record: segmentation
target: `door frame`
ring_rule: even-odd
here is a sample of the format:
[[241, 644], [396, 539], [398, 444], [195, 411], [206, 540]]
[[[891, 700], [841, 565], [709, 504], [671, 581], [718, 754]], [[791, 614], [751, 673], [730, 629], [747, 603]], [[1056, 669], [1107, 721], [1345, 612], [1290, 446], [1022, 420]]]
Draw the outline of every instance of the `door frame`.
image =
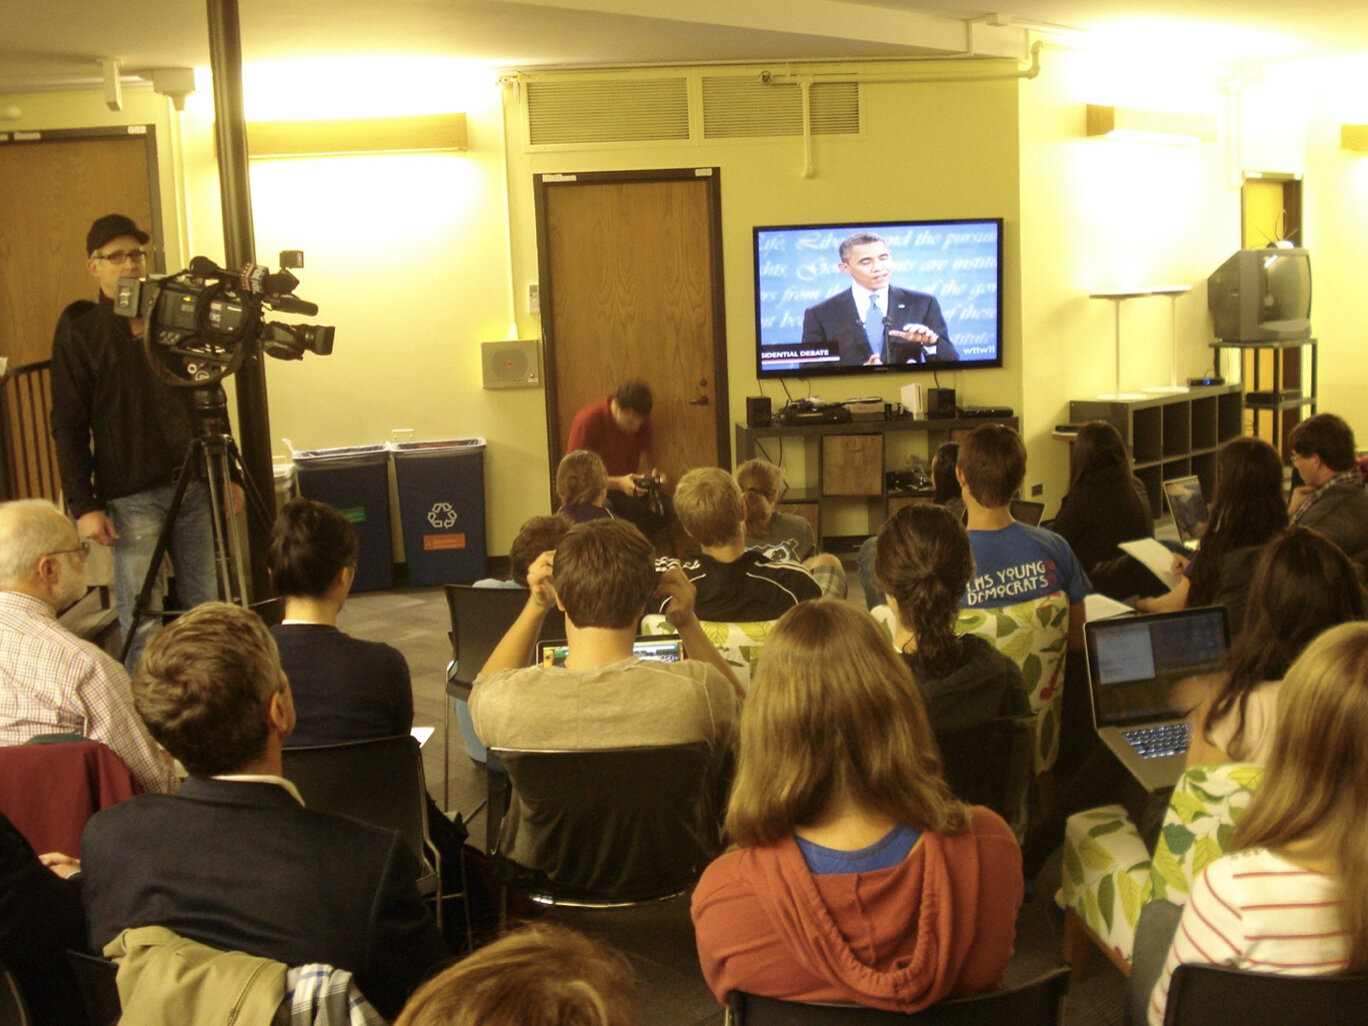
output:
[[709, 246], [712, 268], [710, 287], [713, 307], [713, 380], [715, 384], [714, 423], [719, 463], [726, 469], [731, 465], [731, 447], [725, 316], [725, 294], [722, 255], [720, 168], [688, 168], [595, 172], [541, 173], [533, 175], [539, 284], [545, 381], [544, 390], [552, 509], [557, 506], [555, 478], [564, 440], [559, 437], [559, 408], [557, 390], [553, 309], [554, 284], [551, 274], [546, 199], [547, 187], [579, 184], [642, 183], [657, 181], [701, 180], [707, 183]]

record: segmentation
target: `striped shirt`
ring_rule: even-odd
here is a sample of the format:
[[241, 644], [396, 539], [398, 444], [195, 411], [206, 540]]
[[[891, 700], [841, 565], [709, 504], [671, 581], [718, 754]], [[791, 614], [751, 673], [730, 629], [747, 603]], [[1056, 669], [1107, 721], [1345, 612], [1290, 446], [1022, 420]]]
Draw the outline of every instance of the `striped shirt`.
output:
[[1303, 975], [1333, 974], [1348, 968], [1348, 938], [1340, 923], [1340, 880], [1302, 868], [1260, 847], [1223, 856], [1210, 864], [1195, 881], [1161, 976], [1150, 999], [1149, 1020], [1151, 1026], [1162, 1026], [1171, 977], [1178, 964], [1210, 963], [1257, 971]]

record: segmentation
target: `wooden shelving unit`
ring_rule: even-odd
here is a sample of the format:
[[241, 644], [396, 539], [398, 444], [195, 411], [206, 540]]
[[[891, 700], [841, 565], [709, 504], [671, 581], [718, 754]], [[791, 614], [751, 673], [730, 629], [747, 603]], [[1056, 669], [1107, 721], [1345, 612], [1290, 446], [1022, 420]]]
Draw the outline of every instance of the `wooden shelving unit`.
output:
[[[1300, 393], [1296, 397], [1273, 401], [1257, 401], [1246, 398], [1245, 409], [1250, 415], [1249, 433], [1270, 442], [1284, 458], [1289, 457], [1286, 442], [1291, 431], [1302, 419], [1317, 412], [1318, 339], [1309, 338], [1299, 340], [1272, 342], [1215, 341], [1210, 344], [1215, 353], [1215, 364], [1219, 366], [1222, 349], [1238, 350], [1242, 357], [1242, 376], [1248, 389], [1256, 391], [1266, 390], [1275, 393], [1295, 389]], [[1303, 366], [1309, 361], [1309, 369]]]

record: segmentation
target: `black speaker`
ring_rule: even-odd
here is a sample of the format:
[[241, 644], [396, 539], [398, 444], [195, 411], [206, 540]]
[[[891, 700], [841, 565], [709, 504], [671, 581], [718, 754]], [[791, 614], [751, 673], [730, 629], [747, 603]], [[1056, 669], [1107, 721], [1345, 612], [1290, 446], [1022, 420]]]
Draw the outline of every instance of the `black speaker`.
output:
[[772, 407], [770, 397], [764, 396], [746, 397], [746, 422], [748, 427], [767, 427], [772, 426]]
[[926, 405], [925, 414], [928, 418], [947, 419], [955, 418], [957, 414], [955, 402], [955, 390], [948, 388], [927, 388], [926, 393]]

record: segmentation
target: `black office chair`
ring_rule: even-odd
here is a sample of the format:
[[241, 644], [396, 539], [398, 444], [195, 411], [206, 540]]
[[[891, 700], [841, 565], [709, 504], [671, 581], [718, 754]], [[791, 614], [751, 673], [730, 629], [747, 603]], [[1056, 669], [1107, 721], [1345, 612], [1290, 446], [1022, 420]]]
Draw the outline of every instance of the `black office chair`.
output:
[[122, 1013], [121, 1000], [116, 982], [118, 964], [104, 957], [68, 950], [65, 955], [74, 973], [85, 1007], [90, 1026], [116, 1026]]
[[1062, 1021], [1062, 1005], [1068, 982], [1069, 967], [1059, 967], [1018, 986], [963, 998], [942, 1001], [916, 1013], [903, 1013], [863, 1006], [792, 1002], [734, 991], [729, 996], [731, 1026], [1058, 1026]]
[[30, 1026], [31, 1020], [16, 978], [8, 967], [0, 963], [0, 1026]]
[[505, 767], [511, 786], [513, 807], [504, 823], [490, 869], [502, 883], [516, 885], [543, 904], [610, 906], [669, 898], [685, 893], [720, 847], [711, 783], [713, 763], [710, 745], [702, 741], [673, 745], [576, 751], [528, 751], [493, 749]]
[[1013, 717], [1000, 717], [966, 730], [936, 735], [941, 754], [945, 778], [955, 796], [972, 804], [982, 805], [1000, 814], [1021, 840], [1025, 835], [1036, 782], [1035, 769], [1035, 717], [1024, 715]]
[[443, 899], [460, 897], [466, 904], [467, 941], [473, 946], [463, 862], [460, 892], [443, 891], [440, 855], [430, 836], [427, 815], [427, 794], [420, 747], [416, 739], [407, 734], [393, 737], [283, 749], [283, 775], [297, 786], [309, 808], [341, 815], [401, 832], [420, 864], [419, 892], [434, 899], [437, 925], [442, 926]]
[[1237, 1023], [1241, 1026], [1285, 1026], [1302, 1023], [1368, 1023], [1368, 976], [1298, 976], [1247, 971], [1223, 966], [1185, 964], [1177, 967], [1170, 982], [1164, 1026], [1207, 1026], [1212, 1023]]

